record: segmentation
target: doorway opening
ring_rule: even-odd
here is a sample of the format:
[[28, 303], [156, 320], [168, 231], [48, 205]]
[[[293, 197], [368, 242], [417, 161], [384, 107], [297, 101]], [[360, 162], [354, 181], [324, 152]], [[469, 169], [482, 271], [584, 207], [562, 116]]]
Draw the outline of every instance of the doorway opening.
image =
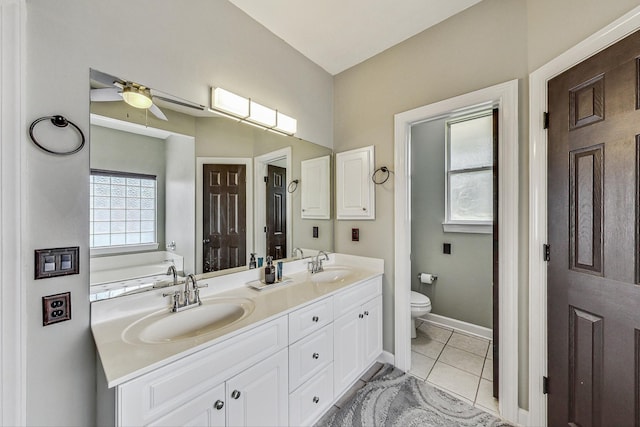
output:
[[498, 320], [501, 327], [498, 332], [499, 345], [499, 386], [500, 392], [499, 411], [501, 416], [512, 421], [518, 421], [518, 292], [518, 104], [518, 80], [508, 82], [395, 115], [395, 118], [395, 279], [395, 366], [407, 372], [411, 367], [410, 310], [410, 288], [414, 277], [411, 270], [411, 233], [412, 225], [411, 202], [411, 138], [411, 128], [415, 125], [438, 118], [498, 107], [498, 152], [501, 168], [498, 183], [499, 201], [496, 213], [499, 220], [498, 242], [500, 247], [498, 276], [500, 285], [498, 299]]

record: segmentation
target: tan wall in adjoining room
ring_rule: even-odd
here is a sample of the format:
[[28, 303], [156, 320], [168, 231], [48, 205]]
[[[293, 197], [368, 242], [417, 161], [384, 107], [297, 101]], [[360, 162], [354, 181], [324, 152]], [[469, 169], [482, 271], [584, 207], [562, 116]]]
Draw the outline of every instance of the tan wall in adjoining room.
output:
[[[528, 74], [610, 23], [639, 4], [637, 0], [484, 0], [478, 4], [358, 65], [334, 77], [334, 150], [338, 152], [374, 144], [376, 151], [376, 165], [393, 167], [394, 131], [393, 122], [395, 114], [513, 79], [519, 79], [519, 263], [518, 267], [519, 319], [519, 406], [526, 409], [528, 405], [528, 187], [529, 183], [528, 166]], [[376, 221], [337, 221], [335, 243], [337, 251], [385, 259], [384, 294], [384, 349], [394, 352], [394, 180], [390, 179], [387, 183], [376, 187]], [[350, 242], [351, 227], [360, 227], [360, 242]]]

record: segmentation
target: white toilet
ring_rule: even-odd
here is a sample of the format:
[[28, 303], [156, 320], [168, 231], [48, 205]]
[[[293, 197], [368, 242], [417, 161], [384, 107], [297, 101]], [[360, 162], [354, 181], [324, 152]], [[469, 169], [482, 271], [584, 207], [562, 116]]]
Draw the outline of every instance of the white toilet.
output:
[[411, 290], [411, 338], [417, 338], [416, 330], [415, 319], [420, 317], [430, 312], [431, 310], [431, 301], [427, 296], [417, 292]]

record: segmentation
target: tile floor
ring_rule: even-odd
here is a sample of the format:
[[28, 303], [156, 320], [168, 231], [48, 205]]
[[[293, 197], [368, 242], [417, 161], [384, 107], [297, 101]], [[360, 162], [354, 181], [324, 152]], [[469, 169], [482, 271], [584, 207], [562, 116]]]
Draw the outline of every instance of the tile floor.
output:
[[456, 331], [417, 320], [417, 338], [412, 340], [412, 367], [409, 373], [416, 377], [444, 390], [477, 407], [495, 415], [498, 415], [498, 400], [493, 398], [492, 394], [493, 364], [490, 341], [479, 337], [464, 334]]

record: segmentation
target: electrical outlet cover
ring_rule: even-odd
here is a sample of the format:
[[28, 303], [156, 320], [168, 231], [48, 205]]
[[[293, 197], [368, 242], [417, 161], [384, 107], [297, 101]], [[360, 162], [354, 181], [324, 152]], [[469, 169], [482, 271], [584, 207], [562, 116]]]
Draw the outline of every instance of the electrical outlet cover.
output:
[[63, 321], [69, 320], [71, 319], [71, 315], [70, 292], [69, 292], [42, 297], [43, 311], [43, 326], [45, 326]]

